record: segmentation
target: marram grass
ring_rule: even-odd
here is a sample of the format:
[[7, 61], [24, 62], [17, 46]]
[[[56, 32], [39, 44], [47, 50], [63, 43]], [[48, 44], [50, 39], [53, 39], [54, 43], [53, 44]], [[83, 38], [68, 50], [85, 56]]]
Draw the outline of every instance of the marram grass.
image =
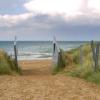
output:
[[11, 75], [14, 74], [21, 74], [21, 70], [20, 67], [18, 71], [17, 68], [18, 67], [16, 67], [14, 59], [13, 59], [9, 56], [2, 50], [0, 50], [0, 75], [5, 74]]
[[[80, 50], [79, 52], [80, 47], [76, 49], [74, 49], [66, 53], [67, 57], [66, 56], [66, 60], [70, 60], [69, 59], [68, 55], [72, 57], [72, 63], [71, 61], [70, 66], [73, 65], [74, 65], [74, 68], [71, 70], [66, 72], [67, 75], [72, 75], [70, 76], [82, 78], [88, 81], [93, 82], [99, 84], [100, 84], [100, 56], [99, 59], [99, 68], [95, 73], [94, 68], [94, 64], [92, 52], [90, 44], [86, 44], [82, 46], [82, 51], [83, 49], [82, 54], [83, 52], [82, 56], [83, 55], [82, 59], [83, 57], [82, 64], [80, 64]], [[69, 64], [65, 65], [68, 66], [68, 65]]]

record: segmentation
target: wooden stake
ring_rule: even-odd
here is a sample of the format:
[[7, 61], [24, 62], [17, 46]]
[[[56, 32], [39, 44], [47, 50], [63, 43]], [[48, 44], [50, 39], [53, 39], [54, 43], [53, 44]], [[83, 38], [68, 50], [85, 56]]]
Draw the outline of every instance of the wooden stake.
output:
[[80, 46], [80, 58], [79, 56], [80, 60], [79, 58], [80, 64], [82, 67], [83, 65], [83, 55], [82, 46]]
[[96, 44], [96, 48], [94, 45], [94, 42], [92, 40], [91, 45], [93, 55], [94, 65], [94, 71], [96, 71], [98, 69], [99, 65], [98, 63], [99, 59], [99, 43]]
[[56, 65], [58, 64], [58, 62], [59, 50], [56, 40], [55, 36], [53, 42], [53, 64]]
[[14, 46], [14, 50], [15, 58], [15, 62], [17, 70], [19, 70], [18, 65], [17, 52], [17, 45], [16, 47], [17, 43], [17, 40], [16, 42], [17, 38], [15, 35]]

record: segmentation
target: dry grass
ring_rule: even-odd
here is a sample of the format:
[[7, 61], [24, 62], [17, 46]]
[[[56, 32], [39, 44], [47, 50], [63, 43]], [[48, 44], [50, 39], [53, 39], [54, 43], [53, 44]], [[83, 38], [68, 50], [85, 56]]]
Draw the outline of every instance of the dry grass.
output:
[[[82, 49], [82, 51], [83, 55], [82, 53], [83, 57], [82, 57], [83, 59], [81, 64], [80, 61], [80, 47], [76, 49], [74, 49], [66, 53], [66, 59], [68, 62], [66, 66], [66, 72], [63, 72], [68, 74], [66, 75], [70, 75], [72, 76], [87, 79], [85, 80], [100, 84], [100, 70], [99, 70], [96, 72], [94, 72], [93, 63], [94, 65], [93, 59], [92, 52], [90, 44], [86, 44], [81, 47]], [[67, 71], [67, 67], [68, 65], [70, 69], [71, 67], [71, 70], [68, 69]], [[99, 66], [100, 69], [100, 64]], [[99, 62], [100, 63], [100, 59]]]
[[0, 50], [0, 74], [15, 74], [20, 73], [20, 69], [18, 72], [17, 69], [17, 68], [15, 64], [15, 61], [2, 50]]

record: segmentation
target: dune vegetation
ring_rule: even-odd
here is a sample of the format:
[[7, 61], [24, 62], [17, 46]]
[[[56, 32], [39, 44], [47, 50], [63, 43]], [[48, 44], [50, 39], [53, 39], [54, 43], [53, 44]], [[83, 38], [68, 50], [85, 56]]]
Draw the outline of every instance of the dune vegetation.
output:
[[95, 42], [91, 41], [93, 42], [82, 45], [79, 47], [66, 52], [65, 52], [62, 50], [61, 49], [59, 55], [58, 60], [58, 64], [57, 64], [55, 68], [54, 66], [53, 74], [55, 74], [59, 73], [69, 75], [75, 77], [82, 78], [88, 81], [93, 82], [99, 84], [100, 84], [100, 54], [99, 50], [100, 52], [99, 46], [100, 46], [98, 42]]
[[[81, 45], [79, 48], [73, 49], [65, 53], [66, 65], [65, 70], [64, 68], [63, 73], [67, 74], [65, 75], [70, 75], [74, 77], [77, 77], [85, 79], [88, 81], [96, 83], [98, 83], [99, 85], [100, 81], [100, 60], [99, 51], [98, 54], [98, 65], [96, 71], [95, 68], [95, 64], [93, 56], [92, 47], [91, 49], [91, 44], [89, 43], [90, 44]], [[94, 47], [96, 47], [97, 42], [96, 44], [95, 42]], [[96, 52], [96, 49], [95, 50]]]
[[21, 74], [21, 69], [19, 68], [17, 68], [16, 64], [14, 58], [13, 60], [10, 56], [6, 55], [8, 54], [6, 53], [2, 50], [0, 50], [0, 73], [1, 75], [4, 74], [10, 75], [14, 74], [12, 75], [17, 74]]

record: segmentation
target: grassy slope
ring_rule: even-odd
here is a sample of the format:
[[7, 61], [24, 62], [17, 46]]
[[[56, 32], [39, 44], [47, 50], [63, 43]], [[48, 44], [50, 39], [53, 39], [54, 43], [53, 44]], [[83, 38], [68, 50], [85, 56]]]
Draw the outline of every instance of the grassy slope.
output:
[[16, 66], [15, 67], [15, 62], [12, 58], [11, 60], [11, 56], [10, 58], [3, 50], [0, 50], [0, 74], [15, 74], [20, 73], [20, 69], [18, 72]]
[[76, 49], [74, 49], [66, 53], [66, 70], [63, 72], [68, 74], [66, 75], [70, 75], [76, 77], [82, 78], [87, 80], [88, 81], [94, 82], [96, 83], [100, 83], [100, 73], [99, 69], [97, 72], [94, 72], [93, 67], [94, 62], [93, 61], [91, 48], [89, 44], [85, 44], [87, 45], [82, 46], [82, 52], [83, 50], [82, 56], [83, 54], [83, 61], [82, 59], [83, 63], [80, 63], [80, 47]]

